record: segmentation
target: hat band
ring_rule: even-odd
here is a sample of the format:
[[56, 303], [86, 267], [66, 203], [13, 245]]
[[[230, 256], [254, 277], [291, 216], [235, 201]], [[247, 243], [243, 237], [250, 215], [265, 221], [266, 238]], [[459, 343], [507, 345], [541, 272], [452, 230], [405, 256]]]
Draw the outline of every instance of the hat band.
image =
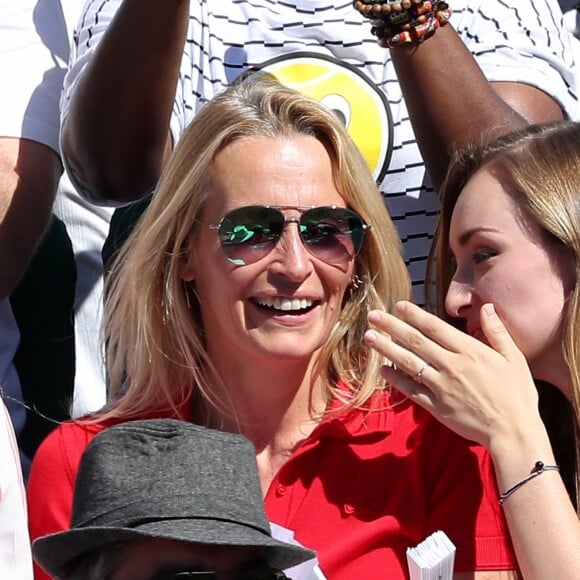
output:
[[[120, 505], [109, 505], [109, 509], [96, 514], [93, 512], [90, 517], [78, 520], [73, 516], [71, 526], [76, 529], [91, 527], [101, 527], [134, 528], [154, 521], [177, 520], [210, 520], [231, 522], [253, 528], [265, 534], [270, 534], [270, 527], [262, 512], [256, 508], [254, 504], [242, 501], [238, 498], [227, 507], [236, 509], [224, 510], [223, 502], [215, 505], [215, 498], [207, 497], [192, 497], [192, 494], [175, 494], [171, 496], [153, 497]], [[82, 506], [79, 506], [79, 513], [83, 514]], [[101, 499], [102, 503], [107, 505], [106, 501]], [[89, 515], [88, 509], [85, 514]]]

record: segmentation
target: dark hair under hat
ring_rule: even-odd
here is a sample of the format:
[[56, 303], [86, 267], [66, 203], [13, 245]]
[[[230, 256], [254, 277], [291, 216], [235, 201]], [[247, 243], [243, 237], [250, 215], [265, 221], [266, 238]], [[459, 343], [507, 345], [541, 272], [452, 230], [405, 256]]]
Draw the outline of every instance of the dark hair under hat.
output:
[[142, 538], [158, 538], [205, 544], [263, 547], [269, 564], [283, 570], [315, 557], [313, 552], [272, 538], [268, 521], [264, 511], [253, 446], [245, 437], [209, 429], [173, 419], [152, 419], [122, 423], [104, 430], [89, 443], [81, 459], [76, 481], [70, 530], [38, 538], [33, 544], [33, 556], [48, 573], [58, 577], [66, 573], [74, 559], [91, 550], [116, 542]]

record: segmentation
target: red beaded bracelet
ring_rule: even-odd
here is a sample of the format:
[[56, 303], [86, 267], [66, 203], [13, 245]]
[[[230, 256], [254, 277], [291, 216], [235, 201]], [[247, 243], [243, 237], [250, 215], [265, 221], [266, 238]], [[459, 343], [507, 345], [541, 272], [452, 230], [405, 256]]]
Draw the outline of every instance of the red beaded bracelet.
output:
[[407, 44], [420, 44], [435, 34], [437, 29], [447, 24], [451, 15], [450, 9], [440, 10], [432, 15], [430, 19], [424, 23], [418, 24], [410, 30], [402, 31], [385, 39], [386, 44], [390, 48]]

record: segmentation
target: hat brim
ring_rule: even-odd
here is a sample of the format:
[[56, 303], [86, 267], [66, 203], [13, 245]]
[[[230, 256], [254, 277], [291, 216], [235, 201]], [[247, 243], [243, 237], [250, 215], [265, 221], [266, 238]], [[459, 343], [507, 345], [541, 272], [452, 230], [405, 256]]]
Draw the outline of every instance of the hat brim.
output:
[[261, 530], [236, 522], [221, 520], [187, 518], [189, 519], [175, 519], [147, 522], [131, 528], [123, 527], [90, 527], [73, 529], [41, 537], [35, 540], [32, 545], [33, 556], [46, 572], [57, 577], [62, 576], [67, 573], [73, 560], [89, 551], [115, 542], [146, 538], [154, 538], [214, 545], [260, 547], [265, 548], [266, 558], [271, 566], [281, 569], [291, 568], [316, 556], [313, 551], [276, 540]]

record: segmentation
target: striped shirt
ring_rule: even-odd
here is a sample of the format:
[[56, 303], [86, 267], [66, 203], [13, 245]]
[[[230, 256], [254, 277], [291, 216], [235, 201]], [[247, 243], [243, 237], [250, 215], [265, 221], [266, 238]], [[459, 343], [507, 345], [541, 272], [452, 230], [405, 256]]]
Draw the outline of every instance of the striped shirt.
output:
[[[175, 143], [200, 106], [242, 73], [255, 68], [269, 70], [286, 83], [324, 101], [343, 116], [351, 134], [365, 155], [385, 197], [388, 208], [400, 234], [417, 301], [422, 304], [426, 258], [437, 221], [439, 203], [425, 170], [389, 51], [380, 47], [370, 32], [370, 24], [352, 6], [351, 0], [332, 2], [325, 0], [204, 0], [190, 3], [190, 20], [170, 127]], [[557, 0], [454, 0], [451, 22], [490, 81], [519, 82], [535, 86], [553, 97], [569, 115], [576, 107], [575, 84], [569, 40], [565, 32]], [[89, 0], [75, 35], [76, 49], [66, 81], [62, 104], [64, 116], [76, 82], [122, 0]]]

